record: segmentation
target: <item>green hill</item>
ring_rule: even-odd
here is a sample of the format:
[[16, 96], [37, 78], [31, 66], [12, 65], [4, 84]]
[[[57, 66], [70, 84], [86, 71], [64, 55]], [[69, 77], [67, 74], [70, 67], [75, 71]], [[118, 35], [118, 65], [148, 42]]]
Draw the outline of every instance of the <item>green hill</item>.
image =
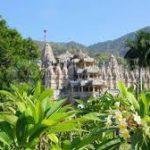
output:
[[[121, 37], [114, 40], [102, 42], [97, 43], [89, 46], [88, 49], [89, 50], [93, 52], [94, 53], [107, 52], [116, 54], [117, 53], [122, 56], [123, 55], [124, 55], [126, 51], [125, 44], [126, 40], [129, 39], [133, 39], [135, 36], [135, 32], [131, 32], [133, 33], [129, 33]], [[137, 31], [141, 31], [141, 30], [143, 31], [150, 32], [150, 26], [143, 28]]]
[[[105, 52], [107, 53], [120, 54], [118, 55], [123, 56], [125, 54], [126, 50], [125, 45], [125, 41], [128, 39], [133, 39], [135, 36], [135, 32], [131, 32], [121, 37], [116, 39], [103, 42], [101, 42], [88, 46], [86, 46], [82, 44], [72, 41], [66, 43], [60, 42], [49, 42], [51, 45], [55, 54], [59, 54], [64, 52], [68, 50], [68, 51], [73, 52], [80, 49], [84, 51], [88, 51], [89, 53], [94, 54]], [[142, 30], [148, 32], [150, 32], [150, 26], [148, 26], [139, 30], [138, 31]], [[40, 49], [42, 49], [44, 42], [37, 41], [35, 42], [39, 45]]]
[[[71, 41], [66, 43], [62, 42], [48, 42], [51, 46], [55, 54], [59, 54], [63, 53], [67, 51], [72, 52], [74, 52], [80, 49], [83, 51], [86, 51], [87, 49], [87, 47], [81, 44], [77, 43], [73, 41]], [[40, 41], [35, 41], [38, 45], [41, 50], [42, 50], [43, 46], [44, 46], [44, 42]]]

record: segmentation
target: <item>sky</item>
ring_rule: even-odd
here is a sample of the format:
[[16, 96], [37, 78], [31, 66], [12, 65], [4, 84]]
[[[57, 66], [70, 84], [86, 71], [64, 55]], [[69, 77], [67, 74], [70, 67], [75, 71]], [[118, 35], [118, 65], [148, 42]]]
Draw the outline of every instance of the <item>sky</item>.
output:
[[46, 29], [47, 31], [47, 41], [63, 42], [74, 41], [87, 45], [108, 40], [112, 40], [130, 32], [135, 31], [146, 26], [150, 26], [150, 0], [1, 0], [0, 5], [0, 14], [3, 18], [7, 20], [9, 26], [16, 29], [25, 37], [30, 37], [33, 39], [43, 41], [43, 30]]

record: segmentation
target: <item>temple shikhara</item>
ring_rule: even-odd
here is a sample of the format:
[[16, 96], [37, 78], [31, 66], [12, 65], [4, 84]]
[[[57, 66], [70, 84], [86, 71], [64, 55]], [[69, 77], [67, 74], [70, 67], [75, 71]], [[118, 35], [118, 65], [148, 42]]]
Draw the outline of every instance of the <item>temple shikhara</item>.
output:
[[[53, 51], [51, 47], [48, 43], [46, 43], [42, 52], [42, 61], [41, 68], [43, 72], [43, 82], [45, 86], [45, 87], [54, 89], [54, 94], [56, 98], [61, 97], [66, 97], [66, 96], [75, 98], [79, 98], [83, 99], [91, 96], [95, 97], [106, 91], [112, 92], [116, 92], [117, 90], [117, 82], [119, 81], [123, 81], [128, 87], [131, 86], [136, 87], [136, 85], [138, 78], [138, 70], [135, 70], [131, 71], [123, 66], [123, 65], [118, 64], [117, 59], [112, 55], [110, 55], [109, 61], [105, 63], [100, 67], [98, 67], [97, 63], [94, 58], [92, 58], [86, 53], [79, 50], [76, 53], [72, 54], [67, 51], [67, 52], [58, 56], [54, 56]], [[150, 88], [150, 69], [148, 68], [147, 68], [142, 71], [143, 82], [143, 86], [146, 88]]]

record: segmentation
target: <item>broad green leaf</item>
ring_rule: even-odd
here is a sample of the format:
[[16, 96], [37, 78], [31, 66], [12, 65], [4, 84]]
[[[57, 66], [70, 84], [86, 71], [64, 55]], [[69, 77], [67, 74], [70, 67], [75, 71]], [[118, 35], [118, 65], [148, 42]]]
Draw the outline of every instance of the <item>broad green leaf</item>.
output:
[[92, 131], [91, 132], [89, 135], [87, 135], [81, 139], [82, 140], [77, 143], [74, 141], [72, 143], [72, 148], [75, 148], [77, 150], [80, 148], [82, 148], [89, 144], [90, 144], [96, 140], [100, 137], [101, 137], [102, 133], [107, 132], [112, 132], [116, 131], [116, 128], [115, 127], [112, 127], [108, 128], [97, 128]]
[[0, 122], [5, 121], [13, 125], [15, 125], [18, 118], [19, 117], [14, 116], [16, 115], [11, 115], [7, 113], [2, 113], [1, 111], [0, 116]]
[[24, 145], [25, 144], [27, 139], [26, 138], [27, 134], [26, 136], [27, 132], [27, 129], [26, 131], [27, 127], [27, 121], [25, 116], [23, 115], [25, 114], [21, 115], [20, 115], [17, 121], [16, 126], [16, 134], [17, 140], [20, 145]]
[[16, 99], [16, 98], [13, 94], [9, 92], [4, 90], [0, 90], [0, 94], [4, 95], [10, 100], [15, 101]]
[[56, 125], [52, 126], [50, 126], [49, 131], [50, 133], [65, 132], [79, 130], [80, 128], [80, 124], [75, 120], [71, 120], [69, 121], [61, 122]]
[[39, 138], [40, 134], [45, 131], [46, 127], [44, 125], [40, 124], [35, 124], [37, 125], [33, 126], [34, 127], [30, 129], [29, 134], [29, 142], [31, 142], [37, 138]]
[[118, 87], [122, 96], [125, 97], [127, 96], [127, 89], [123, 83], [123, 81], [122, 83], [121, 81], [117, 83], [117, 87]]
[[41, 94], [41, 83], [39, 81], [36, 85], [36, 87], [34, 89], [34, 93], [33, 94], [36, 99], [38, 99], [40, 94]]
[[121, 143], [121, 139], [113, 139], [109, 141], [108, 140], [105, 144], [105, 142], [100, 145], [97, 150], [104, 150], [108, 149], [117, 144], [120, 144]]
[[47, 89], [43, 91], [38, 98], [38, 100], [42, 101], [43, 100], [48, 97], [50, 98], [53, 94], [53, 90], [51, 89]]
[[41, 122], [44, 116], [44, 114], [40, 100], [38, 100], [35, 105], [35, 122], [37, 123]]
[[50, 149], [53, 150], [62, 150], [60, 146], [57, 144], [52, 144]]
[[140, 109], [139, 103], [138, 102], [135, 98], [133, 94], [128, 92], [127, 95], [127, 100], [129, 100], [129, 101], [134, 107], [138, 112]]
[[29, 97], [26, 98], [27, 102], [26, 100], [26, 105], [28, 106], [25, 113], [30, 116], [35, 116], [35, 105], [31, 99], [30, 95]]
[[56, 135], [52, 133], [47, 135], [52, 142], [57, 143], [58, 143], [58, 139]]
[[71, 141], [70, 140], [66, 140], [64, 141], [63, 141], [62, 145], [62, 149], [65, 150], [71, 150], [72, 145], [71, 147]]
[[41, 121], [43, 122], [40, 124], [47, 126], [51, 126], [57, 123], [56, 122], [56, 121], [49, 119], [45, 119]]
[[56, 121], [54, 122], [59, 122], [67, 119], [68, 118], [72, 118], [70, 117], [74, 116], [75, 112], [74, 111], [64, 112], [58, 112], [60, 111], [53, 113], [48, 119]]
[[0, 131], [3, 132], [7, 133], [7, 134], [12, 141], [14, 138], [14, 130], [12, 129], [14, 129], [12, 125], [9, 123], [5, 121], [1, 122], [0, 123]]
[[150, 93], [146, 92], [148, 93], [144, 92], [146, 93], [141, 93], [141, 99], [144, 105], [144, 114], [147, 115], [149, 114], [150, 104]]
[[95, 113], [97, 112], [93, 113], [95, 112], [91, 113], [90, 113], [83, 116], [82, 118], [84, 118], [88, 120], [99, 121], [100, 121], [99, 117], [98, 119], [99, 113]]
[[10, 146], [10, 145], [12, 142], [9, 137], [5, 132], [0, 132], [0, 142], [4, 143], [6, 145]]
[[140, 107], [138, 102], [132, 93], [128, 92], [127, 88], [126, 87], [123, 83], [124, 82], [118, 82], [118, 84], [117, 84], [120, 91], [121, 97], [122, 95], [124, 99], [125, 97], [130, 103], [131, 104], [133, 105], [135, 109], [139, 111]]
[[24, 102], [16, 102], [16, 106], [17, 105], [20, 112], [24, 112], [26, 110], [26, 106]]
[[59, 100], [61, 101], [55, 101], [51, 102], [51, 106], [52, 106], [48, 112], [47, 112], [46, 116], [47, 118], [50, 117], [50, 116], [61, 108], [65, 101], [63, 100]]

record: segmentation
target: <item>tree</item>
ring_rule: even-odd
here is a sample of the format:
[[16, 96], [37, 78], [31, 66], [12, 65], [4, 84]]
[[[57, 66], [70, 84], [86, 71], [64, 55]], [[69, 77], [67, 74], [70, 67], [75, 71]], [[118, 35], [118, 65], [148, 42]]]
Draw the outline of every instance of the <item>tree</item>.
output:
[[105, 52], [97, 54], [96, 53], [95, 57], [97, 61], [99, 64], [99, 66], [101, 66], [105, 63], [108, 62], [110, 54]]
[[143, 91], [142, 90], [142, 69], [149, 65], [150, 63], [149, 58], [150, 60], [150, 33], [141, 31], [139, 32], [137, 32], [134, 40], [128, 40], [127, 42], [127, 46], [129, 49], [125, 55], [125, 57], [123, 58], [127, 59], [130, 65], [131, 69], [133, 69], [137, 66], [138, 66], [139, 74], [139, 82], [138, 80], [139, 84], [138, 83], [139, 87], [139, 92]]
[[30, 38], [26, 39], [22, 38], [22, 37], [18, 32], [17, 30], [13, 29], [10, 28], [7, 24], [5, 20], [0, 17], [0, 84], [0, 89], [9, 89], [11, 83], [26, 82], [33, 83], [38, 80], [40, 76], [40, 71], [37, 62], [39, 60], [40, 54], [38, 47], [34, 43]]

